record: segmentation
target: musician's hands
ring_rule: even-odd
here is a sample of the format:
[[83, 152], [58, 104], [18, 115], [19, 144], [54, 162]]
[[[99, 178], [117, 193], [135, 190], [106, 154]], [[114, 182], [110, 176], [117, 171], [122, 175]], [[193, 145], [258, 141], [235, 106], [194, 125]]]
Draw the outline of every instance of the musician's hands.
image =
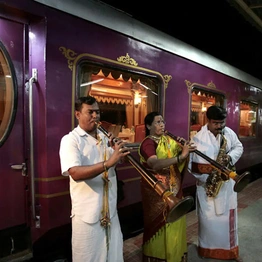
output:
[[180, 144], [182, 148], [182, 152], [180, 158], [180, 160], [183, 160], [187, 158], [189, 154], [190, 153], [195, 151], [196, 149], [196, 147], [193, 142], [190, 142], [184, 139], [185, 138], [177, 137], [177, 140]]
[[110, 146], [114, 148], [114, 140], [113, 142], [114, 137], [112, 132], [108, 132], [109, 143], [109, 147]]
[[[130, 154], [129, 148], [128, 148], [124, 146], [128, 143], [124, 142], [118, 138], [114, 138], [114, 139], [110, 136], [108, 137], [111, 138], [111, 139], [110, 143], [113, 143], [114, 152], [111, 157], [107, 160], [109, 166], [112, 166], [118, 163], [118, 162], [122, 162], [125, 156], [129, 154]], [[112, 140], [113, 139], [113, 142]]]

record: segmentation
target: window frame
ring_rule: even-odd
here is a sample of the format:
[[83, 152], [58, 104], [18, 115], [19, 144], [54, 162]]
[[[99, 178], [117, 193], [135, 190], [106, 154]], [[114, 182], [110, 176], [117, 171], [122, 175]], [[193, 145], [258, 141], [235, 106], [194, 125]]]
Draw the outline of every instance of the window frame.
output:
[[[3, 122], [0, 123], [0, 132], [2, 128], [4, 130], [3, 131], [0, 135], [0, 147], [3, 145], [9, 136], [13, 128], [16, 116], [18, 100], [18, 89], [16, 76], [14, 66], [11, 58], [7, 50], [2, 42], [0, 40], [0, 49], [2, 53], [5, 60], [6, 65], [5, 63], [6, 68], [4, 71], [8, 71], [10, 75], [10, 81], [11, 83], [9, 85], [11, 89], [12, 90], [8, 90], [12, 93], [9, 96], [9, 100], [11, 104], [9, 106], [9, 113], [8, 111], [9, 116], [7, 120], [4, 123], [4, 129], [3, 126]], [[6, 76], [5, 72], [3, 72], [3, 76], [6, 77]], [[9, 84], [6, 84], [7, 88], [8, 87], [7, 85]]]
[[[113, 70], [125, 73], [131, 75], [136, 75], [136, 77], [140, 77], [143, 79], [149, 79], [149, 81], [155, 81], [157, 88], [158, 92], [157, 101], [157, 106], [152, 105], [154, 111], [158, 111], [164, 115], [165, 95], [165, 90], [168, 84], [168, 81], [173, 77], [167, 78], [160, 73], [149, 69], [143, 68], [136, 66], [117, 61], [117, 62], [112, 60], [100, 57], [95, 56], [96, 60], [94, 59], [90, 59], [89, 55], [87, 54], [81, 56], [81, 59], [75, 61], [75, 65], [73, 68], [73, 72], [76, 72], [75, 77], [73, 76], [75, 80], [75, 88], [74, 86], [75, 97], [73, 100], [84, 93], [80, 93], [81, 77], [80, 78], [81, 70], [82, 65], [94, 65], [100, 67], [105, 68], [110, 71]], [[145, 117], [140, 118], [140, 122], [133, 126], [127, 129], [131, 131], [134, 127], [134, 130], [138, 125], [138, 127], [142, 125]], [[75, 119], [73, 116], [73, 126], [75, 126]], [[152, 109], [147, 109], [152, 112]], [[103, 117], [101, 113], [101, 120]], [[93, 55], [90, 55], [93, 58]], [[167, 82], [166, 79], [169, 79]]]

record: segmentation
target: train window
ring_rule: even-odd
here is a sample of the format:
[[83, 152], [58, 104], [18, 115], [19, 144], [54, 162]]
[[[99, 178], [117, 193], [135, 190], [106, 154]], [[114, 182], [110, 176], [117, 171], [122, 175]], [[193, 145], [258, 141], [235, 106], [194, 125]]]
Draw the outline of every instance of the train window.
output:
[[202, 88], [193, 86], [191, 90], [191, 116], [190, 121], [190, 139], [194, 135], [200, 130], [202, 126], [206, 124], [207, 119], [206, 118], [206, 114], [207, 108], [208, 108], [213, 105], [224, 106], [225, 104], [225, 98], [224, 94], [216, 92], [213, 91], [206, 88]]
[[12, 74], [13, 70], [11, 70], [12, 66], [11, 65], [11, 61], [6, 50], [0, 41], [0, 147], [7, 138], [9, 133], [11, 130], [15, 112], [15, 104], [16, 86], [14, 82], [14, 74]]
[[144, 124], [144, 118], [148, 112], [155, 110], [160, 112], [159, 103], [159, 92], [160, 80], [155, 76], [148, 75], [116, 68], [103, 66], [99, 64], [81, 63], [78, 77], [79, 83], [77, 92], [79, 96], [90, 95], [94, 96], [99, 103], [101, 111], [101, 124], [116, 136], [128, 142], [141, 142], [145, 135]]
[[256, 128], [257, 118], [258, 104], [253, 102], [247, 101], [242, 100], [240, 103], [240, 121], [239, 136], [242, 137], [255, 137], [256, 135]]

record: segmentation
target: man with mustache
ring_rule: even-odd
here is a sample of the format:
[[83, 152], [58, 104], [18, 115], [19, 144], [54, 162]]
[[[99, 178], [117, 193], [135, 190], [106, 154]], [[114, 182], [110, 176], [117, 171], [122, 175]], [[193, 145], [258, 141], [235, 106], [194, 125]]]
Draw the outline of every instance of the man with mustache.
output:
[[[223, 260], [232, 260], [241, 261], [239, 254], [237, 224], [237, 194], [233, 189], [235, 184], [234, 180], [230, 178], [225, 181], [218, 180], [221, 178], [219, 171], [215, 170], [208, 161], [195, 153], [191, 153], [188, 167], [190, 172], [197, 178], [196, 201], [196, 208], [199, 222], [198, 241], [198, 253], [200, 257], [211, 258]], [[201, 129], [192, 139], [192, 141], [200, 152], [224, 166], [228, 167], [229, 164], [233, 166], [239, 159], [243, 152], [243, 147], [234, 131], [225, 125], [227, 114], [226, 110], [219, 106], [210, 106], [206, 112], [207, 122]]]
[[117, 181], [115, 167], [126, 155], [130, 153], [121, 140], [117, 141], [112, 146], [112, 134], [108, 137], [103, 134], [98, 128], [97, 124], [100, 120], [100, 111], [98, 103], [94, 97], [90, 96], [86, 96], [77, 98], [75, 105], [75, 116], [78, 121], [78, 125], [61, 139], [59, 152], [60, 158], [62, 175], [69, 176], [70, 193], [72, 206], [71, 210], [72, 226], [72, 262], [123, 262], [123, 239], [117, 211]]

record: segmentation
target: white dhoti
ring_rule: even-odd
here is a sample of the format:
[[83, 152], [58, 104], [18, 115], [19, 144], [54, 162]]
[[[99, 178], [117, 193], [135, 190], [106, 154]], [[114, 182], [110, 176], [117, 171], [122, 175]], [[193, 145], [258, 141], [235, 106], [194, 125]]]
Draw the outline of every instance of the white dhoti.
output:
[[235, 182], [231, 180], [223, 185], [217, 197], [215, 198], [207, 197], [204, 186], [197, 186], [197, 211], [199, 220], [198, 247], [199, 255], [205, 257], [220, 259], [233, 259], [238, 257], [238, 242], [237, 225], [238, 219], [236, 199], [236, 193], [232, 191], [232, 187]]
[[109, 229], [109, 248], [107, 251], [107, 246], [106, 229], [101, 226], [99, 221], [93, 224], [89, 224], [81, 220], [79, 217], [75, 216], [72, 217], [72, 250], [73, 262], [123, 262], [123, 237], [120, 226], [119, 221], [118, 215], [117, 214], [111, 219], [111, 223]]

